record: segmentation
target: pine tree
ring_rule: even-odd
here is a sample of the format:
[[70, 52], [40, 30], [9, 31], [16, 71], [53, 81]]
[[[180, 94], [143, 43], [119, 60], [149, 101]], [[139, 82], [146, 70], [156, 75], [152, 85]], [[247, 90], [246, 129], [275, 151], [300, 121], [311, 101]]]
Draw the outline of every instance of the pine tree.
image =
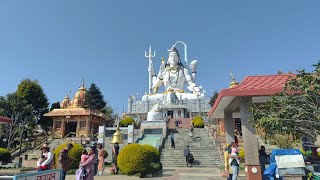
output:
[[99, 110], [98, 111], [102, 109], [106, 106], [106, 101], [105, 101], [103, 96], [99, 88], [93, 83], [92, 82], [88, 92], [86, 94], [86, 105], [87, 105], [89, 109], [95, 110]]
[[217, 98], [219, 94], [216, 90], [210, 100], [209, 105], [210, 103], [211, 107], [214, 105], [215, 101]]
[[58, 102], [54, 102], [56, 103], [52, 103], [51, 106], [50, 111], [52, 111], [54, 109], [60, 109], [61, 107], [60, 108], [60, 103]]

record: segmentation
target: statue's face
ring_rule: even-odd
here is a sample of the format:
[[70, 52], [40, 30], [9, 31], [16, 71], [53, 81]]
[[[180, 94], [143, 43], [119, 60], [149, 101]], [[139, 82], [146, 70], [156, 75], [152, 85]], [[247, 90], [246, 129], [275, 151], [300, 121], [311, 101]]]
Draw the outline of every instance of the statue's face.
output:
[[177, 66], [179, 61], [179, 58], [177, 53], [175, 52], [170, 52], [168, 60], [168, 62], [170, 65], [171, 66]]

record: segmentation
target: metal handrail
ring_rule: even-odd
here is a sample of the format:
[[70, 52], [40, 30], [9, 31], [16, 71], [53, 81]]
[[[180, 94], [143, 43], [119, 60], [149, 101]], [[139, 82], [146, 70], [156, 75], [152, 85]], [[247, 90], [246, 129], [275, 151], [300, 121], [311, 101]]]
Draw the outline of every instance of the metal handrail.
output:
[[35, 150], [40, 149], [42, 145], [45, 141], [49, 141], [49, 139], [54, 137], [55, 133], [52, 133], [51, 135], [46, 138], [44, 138], [44, 139], [40, 141], [40, 145], [38, 145], [38, 146], [33, 149]]
[[70, 135], [72, 134], [76, 135], [76, 133], [75, 132], [71, 132], [69, 133], [61, 139], [65, 139]]

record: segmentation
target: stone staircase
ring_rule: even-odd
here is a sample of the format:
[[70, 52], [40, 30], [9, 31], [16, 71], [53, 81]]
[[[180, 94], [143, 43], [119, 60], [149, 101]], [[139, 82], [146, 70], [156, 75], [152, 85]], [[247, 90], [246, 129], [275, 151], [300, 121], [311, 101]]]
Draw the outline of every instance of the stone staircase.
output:
[[176, 128], [176, 124], [175, 121], [178, 121], [179, 122], [178, 127], [181, 128], [190, 129], [191, 127], [192, 122], [191, 124], [192, 119], [190, 118], [169, 118], [168, 121], [168, 129], [174, 129]]
[[[193, 167], [205, 167], [210, 168], [214, 167], [214, 168], [218, 167], [221, 163], [219, 155], [217, 148], [213, 145], [212, 141], [209, 137], [207, 129], [203, 128], [194, 128], [194, 142], [190, 135], [190, 129], [184, 129], [170, 130], [169, 135], [165, 144], [165, 146], [162, 150], [161, 156], [161, 160], [163, 167], [168, 168], [173, 168], [186, 167], [185, 157], [183, 155], [183, 151], [186, 146], [189, 145], [190, 151], [194, 156], [194, 160]], [[171, 148], [170, 136], [171, 132], [174, 132], [175, 145], [176, 145], [175, 149]]]
[[[53, 150], [60, 145], [65, 143], [72, 142], [79, 143], [80, 145], [80, 138], [65, 138], [61, 139], [49, 139], [49, 144], [48, 144], [50, 148], [51, 151], [55, 151]], [[38, 159], [41, 153], [40, 147], [42, 146], [40, 146], [31, 150], [29, 150], [23, 154], [23, 157], [26, 153], [28, 155], [28, 159]]]

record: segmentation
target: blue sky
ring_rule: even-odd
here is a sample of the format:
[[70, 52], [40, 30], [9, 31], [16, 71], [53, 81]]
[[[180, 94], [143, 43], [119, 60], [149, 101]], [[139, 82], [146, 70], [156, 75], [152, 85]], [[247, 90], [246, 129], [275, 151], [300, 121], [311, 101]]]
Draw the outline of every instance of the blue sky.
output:
[[[320, 60], [320, 10], [320, 1], [271, 0], [265, 1], [187, 1], [183, 0], [167, 1], [133, 0], [123, 1], [78, 1], [73, 0], [63, 1], [29, 1], [0, 1], [0, 97], [14, 91], [21, 80], [25, 78], [37, 79], [42, 86], [51, 104], [62, 99], [72, 89], [71, 97], [81, 84], [81, 77], [83, 73], [87, 86], [92, 82], [96, 83], [109, 103], [120, 113], [123, 108], [127, 111], [127, 100], [130, 95], [135, 95], [138, 91], [140, 96], [148, 91], [148, 74], [147, 70], [148, 62], [144, 55], [150, 44], [158, 52], [154, 60], [156, 74], [162, 57], [168, 58], [167, 50], [170, 46], [180, 39], [188, 44], [188, 60], [196, 59], [199, 61], [197, 78], [197, 84], [202, 85], [207, 92], [207, 96], [211, 96], [211, 90], [220, 90], [227, 87], [230, 81], [228, 73], [230, 69], [240, 82], [247, 75], [258, 75], [275, 74], [279, 70], [286, 72], [304, 68], [311, 70], [311, 65]], [[182, 54], [183, 48], [178, 46]]]

